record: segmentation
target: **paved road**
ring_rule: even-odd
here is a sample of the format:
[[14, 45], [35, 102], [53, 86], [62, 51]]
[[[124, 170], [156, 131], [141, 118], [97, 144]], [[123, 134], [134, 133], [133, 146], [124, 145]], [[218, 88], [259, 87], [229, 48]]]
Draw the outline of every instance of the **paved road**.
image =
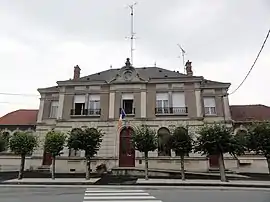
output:
[[73, 187], [69, 188], [57, 187], [38, 188], [32, 187], [0, 187], [0, 201], [7, 202], [80, 202], [84, 201], [89, 202], [132, 202], [198, 202], [245, 202], [249, 201], [264, 202], [270, 202], [270, 190], [258, 190], [250, 189], [246, 190], [240, 189], [221, 189], [191, 188], [187, 189], [183, 188], [146, 188], [142, 189], [138, 187], [131, 189], [116, 188], [112, 189], [104, 188], [79, 188]]

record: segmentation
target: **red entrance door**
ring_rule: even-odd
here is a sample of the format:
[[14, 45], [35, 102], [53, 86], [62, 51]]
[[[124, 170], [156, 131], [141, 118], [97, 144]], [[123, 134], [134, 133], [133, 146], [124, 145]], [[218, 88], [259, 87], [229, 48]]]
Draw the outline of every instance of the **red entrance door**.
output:
[[211, 155], [210, 154], [209, 159], [210, 168], [219, 168], [218, 156], [216, 155]]
[[119, 167], [135, 167], [135, 150], [132, 145], [131, 139], [131, 135], [133, 131], [131, 127], [130, 127], [122, 129], [120, 135], [120, 141], [119, 158]]
[[51, 155], [48, 153], [44, 151], [43, 158], [43, 165], [51, 165], [52, 163]]

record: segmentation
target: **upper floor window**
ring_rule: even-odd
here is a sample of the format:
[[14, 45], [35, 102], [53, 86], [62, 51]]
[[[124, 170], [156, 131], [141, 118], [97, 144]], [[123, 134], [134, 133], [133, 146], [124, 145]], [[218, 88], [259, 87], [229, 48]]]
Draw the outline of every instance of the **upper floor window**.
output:
[[205, 115], [216, 115], [216, 104], [215, 97], [205, 97], [204, 100], [204, 109]]
[[89, 95], [88, 113], [88, 114], [92, 115], [90, 114], [100, 114], [100, 95]]
[[157, 93], [156, 96], [156, 113], [159, 114], [169, 113], [169, 98], [168, 93]]
[[60, 102], [56, 101], [52, 101], [51, 103], [50, 114], [50, 118], [57, 118], [58, 108], [58, 103]]
[[184, 92], [173, 92], [172, 95], [172, 110], [171, 110], [173, 114], [183, 114], [187, 113], [187, 109], [185, 101], [185, 96]]
[[132, 94], [122, 94], [122, 107], [124, 110], [126, 114], [135, 114], [134, 103], [134, 95]]
[[72, 114], [77, 115], [82, 115], [84, 114], [85, 106], [85, 97], [87, 96], [83, 95], [75, 95], [74, 100], [74, 113]]

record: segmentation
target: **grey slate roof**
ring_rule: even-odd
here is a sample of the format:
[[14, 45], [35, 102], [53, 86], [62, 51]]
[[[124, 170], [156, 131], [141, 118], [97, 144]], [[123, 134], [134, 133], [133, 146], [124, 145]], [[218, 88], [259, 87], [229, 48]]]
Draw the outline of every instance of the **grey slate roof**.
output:
[[[187, 75], [174, 71], [172, 71], [157, 67], [144, 67], [140, 68], [135, 68], [135, 69], [140, 76], [141, 77], [146, 79], [163, 78], [169, 77], [170, 78], [187, 77]], [[115, 77], [119, 71], [121, 69], [110, 69], [101, 72], [83, 77], [82, 77], [77, 81], [87, 81], [85, 80], [94, 81], [108, 81]]]

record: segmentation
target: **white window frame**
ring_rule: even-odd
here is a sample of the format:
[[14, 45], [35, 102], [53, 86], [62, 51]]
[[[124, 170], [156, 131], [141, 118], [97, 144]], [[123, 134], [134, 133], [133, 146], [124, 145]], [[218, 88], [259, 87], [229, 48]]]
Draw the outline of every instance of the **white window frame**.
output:
[[204, 111], [205, 115], [217, 115], [216, 108], [216, 101], [215, 97], [205, 97], [203, 98], [204, 104]]
[[90, 94], [88, 100], [88, 110], [93, 111], [93, 114], [99, 114], [100, 108], [101, 110], [100, 101], [100, 95], [98, 95]]
[[[157, 113], [162, 114], [168, 114], [169, 112], [169, 94], [167, 93], [157, 93], [156, 96], [156, 108], [158, 109]], [[161, 106], [157, 106], [159, 105], [158, 102], [162, 103], [161, 104]]]
[[59, 101], [51, 101], [50, 112], [50, 113], [49, 117], [52, 118], [57, 118], [58, 113]]

